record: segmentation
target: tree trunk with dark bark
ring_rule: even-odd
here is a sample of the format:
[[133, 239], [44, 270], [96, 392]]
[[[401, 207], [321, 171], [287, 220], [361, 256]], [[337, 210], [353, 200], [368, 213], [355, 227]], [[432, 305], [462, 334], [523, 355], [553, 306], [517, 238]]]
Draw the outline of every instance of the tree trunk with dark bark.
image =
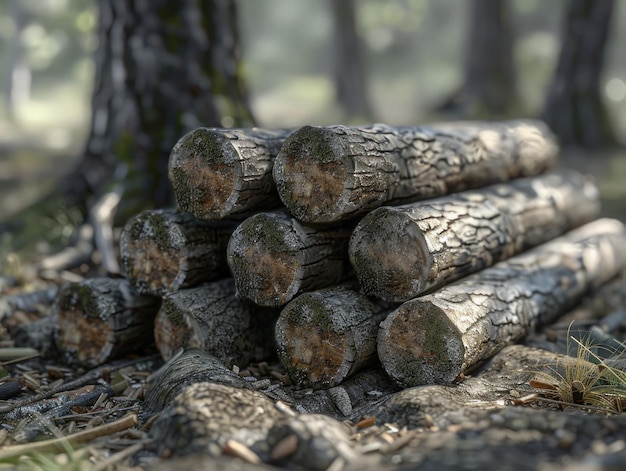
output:
[[181, 289], [192, 287], [203, 282], [225, 277], [229, 274], [226, 258], [226, 249], [231, 235], [238, 223], [232, 221], [208, 222], [198, 220], [188, 213], [166, 209], [147, 210], [130, 219], [121, 234], [120, 249], [124, 273], [131, 284], [139, 293], [159, 296]]
[[274, 163], [274, 177], [281, 199], [295, 217], [303, 222], [320, 223], [351, 218], [385, 204], [415, 201], [508, 180], [517, 177], [535, 175], [552, 167], [555, 163], [558, 149], [549, 131], [540, 122], [504, 122], [495, 124], [483, 123], [453, 123], [428, 127], [394, 128], [382, 125], [360, 128], [341, 126], [318, 127], [306, 126], [293, 133], [284, 143]]
[[333, 285], [345, 280], [351, 272], [347, 255], [348, 241], [354, 224], [329, 227], [319, 227], [302, 224], [284, 213], [259, 213], [245, 220], [233, 233], [228, 245], [227, 259], [236, 284], [238, 293], [261, 306], [277, 307], [284, 305], [300, 293]]
[[363, 292], [392, 302], [403, 302], [494, 264], [529, 248], [548, 241], [599, 216], [600, 209], [599, 192], [584, 176], [572, 171], [568, 171], [523, 179], [404, 206], [379, 208], [366, 215], [355, 228], [350, 241], [349, 253]]
[[615, 4], [614, 0], [570, 0], [567, 9], [558, 64], [549, 89], [542, 117], [557, 136], [564, 147], [580, 146], [590, 148], [606, 147], [616, 144], [608, 113], [601, 96], [600, 85], [605, 59], [605, 53], [611, 27], [611, 19]]
[[620, 221], [608, 219], [601, 219], [586, 225], [548, 243], [477, 273], [428, 295], [406, 302], [388, 316], [382, 324], [378, 336], [378, 355], [387, 373], [399, 384], [405, 387], [436, 383], [449, 383], [487, 359], [507, 344], [520, 338], [538, 326], [552, 321], [572, 308], [591, 290], [598, 288], [620, 274], [626, 266], [626, 230]]

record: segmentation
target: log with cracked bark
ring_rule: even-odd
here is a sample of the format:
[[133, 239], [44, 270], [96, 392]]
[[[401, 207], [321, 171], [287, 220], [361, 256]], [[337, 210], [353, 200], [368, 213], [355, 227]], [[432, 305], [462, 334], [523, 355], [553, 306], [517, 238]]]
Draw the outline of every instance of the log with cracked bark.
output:
[[552, 239], [597, 217], [600, 210], [599, 194], [596, 188], [582, 175], [573, 171], [561, 172], [522, 179], [403, 206], [378, 208], [364, 217], [355, 228], [350, 241], [349, 254], [363, 291], [389, 301], [403, 302], [494, 264], [524, 250]]
[[316, 388], [329, 388], [337, 385], [347, 377], [376, 360], [376, 337], [379, 324], [394, 307], [386, 303], [374, 301], [356, 290], [340, 286], [301, 294], [284, 307], [276, 324], [276, 339], [279, 358], [285, 367], [292, 381], [301, 386], [310, 386]]
[[199, 220], [188, 213], [167, 209], [146, 210], [127, 222], [120, 238], [120, 250], [124, 272], [133, 287], [142, 294], [160, 295], [197, 285], [203, 282], [225, 277], [229, 274], [225, 253], [229, 238], [238, 224], [234, 221], [222, 221], [208, 222]]
[[391, 313], [382, 323], [378, 336], [378, 354], [385, 370], [397, 383], [405, 387], [431, 383], [449, 383], [487, 359], [507, 344], [523, 336], [536, 327], [552, 321], [572, 308], [591, 290], [596, 289], [621, 273], [626, 265], [626, 230], [620, 221], [609, 219], [599, 219], [552, 241], [445, 287], [431, 294], [408, 301]]
[[354, 224], [317, 227], [303, 224], [282, 212], [271, 213], [265, 212], [249, 217], [234, 231], [228, 244], [227, 259], [239, 293], [261, 306], [282, 306], [302, 292], [309, 291], [339, 283], [352, 273], [347, 255], [348, 241]]
[[305, 125], [286, 139], [274, 163], [273, 175], [281, 199], [295, 217], [304, 222], [319, 223], [351, 218], [385, 204], [406, 202], [429, 198], [525, 176], [536, 175], [554, 166], [558, 149], [553, 137], [544, 124], [536, 121], [511, 121], [498, 123], [456, 123], [436, 126], [394, 128], [380, 124], [360, 128], [341, 126], [315, 127]]
[[138, 350], [152, 344], [154, 319], [159, 308], [160, 298], [136, 294], [127, 280], [118, 278], [93, 278], [78, 282], [66, 284], [60, 290], [52, 307], [51, 314], [57, 326], [55, 334], [55, 345], [60, 358], [67, 364], [88, 367], [94, 367], [122, 354]]
[[200, 219], [212, 220], [245, 213], [258, 209], [278, 207], [280, 203], [272, 178], [273, 163], [281, 145], [289, 134], [290, 130], [234, 129], [198, 128], [184, 135], [174, 147], [170, 155], [168, 173], [179, 208], [192, 214]]
[[180, 348], [200, 348], [215, 356], [228, 365], [246, 366], [253, 360], [264, 360], [272, 356], [275, 351], [273, 332], [278, 313], [277, 309], [258, 307], [248, 300], [237, 297], [234, 281], [230, 278], [205, 284], [198, 287], [177, 291], [164, 296], [162, 305], [155, 319], [154, 331], [156, 344], [163, 358], [167, 360]]

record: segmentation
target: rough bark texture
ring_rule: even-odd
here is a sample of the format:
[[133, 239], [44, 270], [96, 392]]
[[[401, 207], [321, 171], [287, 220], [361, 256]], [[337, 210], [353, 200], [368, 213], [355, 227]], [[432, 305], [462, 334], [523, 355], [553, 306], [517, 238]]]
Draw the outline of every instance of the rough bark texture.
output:
[[125, 279], [94, 278], [75, 283], [70, 283], [62, 287], [52, 308], [52, 314], [58, 326], [56, 334], [56, 347], [61, 359], [67, 364], [88, 367], [94, 367], [122, 354], [141, 349], [152, 343], [154, 319], [159, 307], [160, 299], [149, 296], [142, 296], [135, 293]]
[[280, 315], [276, 325], [276, 339], [279, 357], [293, 382], [302, 386], [311, 386], [315, 388], [328, 388], [337, 385], [347, 377], [376, 360], [376, 337], [379, 324], [393, 308], [385, 303], [376, 303], [357, 291], [343, 287], [336, 287], [302, 294], [285, 306]]
[[378, 355], [387, 373], [403, 387], [434, 383], [450, 383], [461, 374], [467, 372], [502, 348], [508, 343], [520, 338], [537, 326], [545, 324], [571, 309], [589, 290], [597, 288], [622, 272], [626, 264], [626, 231], [622, 223], [616, 220], [602, 219], [589, 224], [555, 240], [443, 288], [434, 293], [406, 302], [388, 316], [381, 326], [378, 337]]
[[563, 28], [561, 49], [556, 70], [547, 96], [542, 117], [559, 138], [560, 142], [564, 147], [579, 146], [591, 148], [606, 147], [615, 144], [615, 137], [611, 128], [608, 113], [601, 96], [600, 83], [604, 67], [606, 46], [611, 28], [611, 19], [615, 4], [614, 0], [597, 1], [591, 0], [569, 0]]
[[351, 272], [347, 254], [348, 243], [353, 224], [330, 227], [316, 227], [302, 224], [284, 213], [259, 213], [245, 220], [233, 233], [227, 248], [227, 259], [239, 294], [262, 306], [282, 306], [300, 293], [337, 284], [346, 278]]
[[210, 223], [198, 220], [188, 213], [165, 209], [147, 210], [129, 220], [122, 233], [120, 240], [120, 250], [124, 272], [133, 287], [139, 292], [144, 294], [161, 295], [208, 281], [228, 276], [229, 272], [225, 254], [229, 239], [237, 223], [233, 221], [216, 222]]
[[226, 279], [193, 288], [170, 293], [163, 298], [163, 302], [155, 321], [154, 333], [157, 346], [163, 358], [169, 360], [179, 348], [200, 348], [213, 355], [228, 365], [246, 366], [253, 360], [263, 360], [271, 357], [275, 350], [273, 331], [278, 311], [273, 309], [259, 307], [247, 300], [237, 297], [233, 279]]
[[430, 127], [392, 128], [384, 125], [356, 128], [341, 126], [318, 127], [306, 126], [293, 133], [285, 142], [276, 159], [273, 172], [280, 197], [294, 216], [301, 221], [317, 223], [350, 218], [388, 203], [408, 202], [509, 180], [515, 177], [536, 175], [553, 166], [556, 160], [557, 147], [547, 128], [538, 122], [505, 122], [497, 124], [481, 123], [477, 124], [455, 123]]
[[574, 172], [561, 172], [511, 182], [399, 207], [381, 207], [367, 214], [355, 228], [350, 241], [349, 253], [363, 292], [390, 301], [403, 302], [494, 264], [515, 254], [554, 238], [597, 217], [600, 210], [598, 191], [585, 177]]
[[212, 128], [198, 128], [188, 133], [177, 142], [170, 155], [168, 171], [169, 179], [173, 187], [178, 207], [201, 219], [212, 220], [266, 208], [278, 207], [281, 203], [271, 176], [274, 160], [282, 144], [291, 132], [287, 130], [237, 129], [224, 130]]

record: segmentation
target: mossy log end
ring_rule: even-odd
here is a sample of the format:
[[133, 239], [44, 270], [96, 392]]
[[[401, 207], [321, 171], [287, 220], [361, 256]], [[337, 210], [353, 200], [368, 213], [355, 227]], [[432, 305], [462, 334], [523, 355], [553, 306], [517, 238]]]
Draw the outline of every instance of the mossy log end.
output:
[[382, 207], [372, 211], [359, 222], [352, 235], [349, 248], [350, 258], [363, 291], [389, 301], [403, 302], [496, 263], [529, 248], [550, 240], [597, 217], [600, 210], [598, 190], [583, 176], [573, 171], [569, 171], [522, 179], [413, 204], [394, 207]]
[[427, 127], [392, 128], [381, 124], [361, 128], [341, 126], [315, 127], [309, 125], [299, 129], [286, 139], [275, 161], [273, 172], [279, 195], [294, 217], [307, 223], [321, 223], [351, 218], [385, 204], [406, 202], [429, 198], [525, 176], [536, 175], [554, 166], [558, 149], [553, 137], [541, 122], [510, 121], [495, 124], [483, 123], [474, 124], [456, 123]]
[[228, 276], [229, 272], [225, 254], [229, 238], [238, 224], [234, 221], [205, 222], [197, 219], [188, 213], [165, 209], [144, 211], [127, 222], [120, 239], [120, 249], [123, 269], [127, 278], [136, 290], [144, 294], [161, 295], [209, 281]]
[[184, 135], [174, 147], [170, 155], [168, 173], [179, 208], [192, 214], [200, 219], [213, 220], [249, 212], [258, 209], [278, 207], [280, 203], [272, 178], [272, 170], [275, 157], [286, 137], [291, 133], [287, 130], [236, 129], [199, 128]]
[[373, 301], [358, 291], [341, 286], [301, 294], [283, 308], [276, 324], [276, 340], [279, 357], [293, 382], [299, 385], [317, 388], [329, 388], [337, 385], [347, 377], [376, 360], [376, 338], [379, 324], [393, 308], [386, 303]]
[[385, 370], [397, 383], [405, 387], [434, 383], [450, 383], [462, 373], [468, 372], [509, 343], [522, 337], [537, 326], [546, 324], [571, 309], [591, 290], [598, 288], [620, 274], [626, 266], [626, 230], [620, 221], [608, 219], [599, 219], [550, 242], [447, 286], [431, 294], [408, 301], [394, 311], [382, 322], [378, 337], [378, 354]]
[[354, 224], [331, 227], [315, 227], [302, 224], [285, 213], [259, 213], [245, 220], [233, 233], [227, 248], [227, 259], [239, 293], [259, 305], [276, 307], [284, 305], [301, 292], [327, 287], [343, 281], [351, 271], [348, 259], [348, 242]]
[[55, 344], [60, 357], [66, 364], [88, 367], [93, 367], [106, 362], [122, 354], [138, 350], [151, 344], [153, 340], [153, 331], [154, 319], [161, 303], [159, 298], [135, 294], [127, 279], [95, 278], [79, 282], [66, 284], [60, 290], [52, 307], [52, 312], [58, 328], [55, 334]]
[[154, 330], [157, 347], [165, 360], [170, 359], [179, 348], [199, 348], [216, 357], [227, 365], [247, 366], [251, 361], [258, 361], [267, 359], [275, 354], [275, 345], [273, 333], [279, 310], [259, 307], [247, 300], [237, 297], [234, 281], [229, 278], [197, 287], [171, 293], [165, 296], [161, 308], [156, 317]]

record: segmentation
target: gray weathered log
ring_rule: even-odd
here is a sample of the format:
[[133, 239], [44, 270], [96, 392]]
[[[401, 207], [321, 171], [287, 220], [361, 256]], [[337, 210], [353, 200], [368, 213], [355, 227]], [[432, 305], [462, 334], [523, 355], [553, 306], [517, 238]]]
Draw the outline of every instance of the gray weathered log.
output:
[[133, 287], [142, 294], [162, 295], [179, 289], [191, 287], [204, 282], [228, 276], [228, 267], [225, 253], [229, 238], [238, 223], [231, 221], [207, 222], [196, 219], [191, 214], [167, 209], [146, 210], [130, 219], [123, 230], [120, 240], [120, 250], [124, 272]]
[[366, 215], [355, 228], [349, 246], [350, 258], [364, 292], [389, 301], [403, 302], [496, 263], [529, 248], [550, 240], [597, 217], [600, 210], [598, 190], [582, 175], [572, 171], [557, 173], [522, 179], [413, 204], [396, 207], [381, 207]]
[[227, 259], [239, 293], [243, 296], [262, 306], [282, 306], [302, 292], [326, 287], [342, 282], [351, 272], [347, 254], [348, 243], [353, 224], [329, 227], [316, 227], [302, 224], [284, 213], [259, 213], [246, 219], [233, 233], [227, 248]]
[[120, 355], [146, 347], [152, 342], [155, 317], [160, 305], [160, 299], [155, 297], [139, 295], [135, 293], [127, 280], [115, 278], [92, 278], [80, 282], [65, 284], [59, 292], [52, 307], [52, 315], [59, 326], [55, 336], [57, 352], [66, 364], [90, 367], [96, 366]]
[[510, 342], [520, 338], [539, 325], [548, 323], [575, 306], [587, 292], [600, 286], [619, 274], [626, 265], [626, 231], [622, 223], [616, 220], [602, 219], [586, 225], [552, 241], [443, 288], [431, 294], [406, 302], [388, 316], [382, 324], [378, 337], [378, 355], [387, 373], [402, 386], [436, 383], [448, 383], [487, 359]]
[[511, 121], [499, 123], [456, 123], [427, 127], [393, 128], [379, 124], [362, 128], [340, 126], [318, 127], [306, 126], [293, 133], [285, 142], [276, 159], [273, 172], [280, 197], [296, 218], [305, 222], [327, 222], [350, 218], [385, 204], [414, 201], [504, 181], [517, 177], [536, 175], [552, 167], [556, 162], [557, 145], [547, 128], [540, 122]]
[[337, 385], [347, 377], [376, 360], [376, 338], [379, 324], [394, 307], [386, 303], [373, 301], [358, 291], [341, 286], [302, 294], [286, 305], [281, 312], [276, 325], [276, 339], [279, 358], [285, 367], [292, 381], [298, 385], [319, 388], [328, 388]]
[[248, 300], [236, 296], [235, 284], [231, 277], [226, 279], [171, 293], [165, 296], [160, 310], [156, 317], [154, 330], [156, 344], [163, 358], [167, 360], [180, 348], [200, 348], [213, 355], [229, 366], [236, 365], [244, 367], [254, 360], [258, 361], [266, 359], [275, 353], [275, 345], [273, 331], [279, 310], [259, 307]]
[[271, 177], [274, 160], [285, 138], [291, 133], [287, 130], [236, 129], [199, 128], [188, 133], [180, 139], [171, 152], [169, 160], [168, 173], [179, 208], [192, 214], [200, 219], [212, 220], [249, 212], [253, 210], [277, 207], [281, 204]]

